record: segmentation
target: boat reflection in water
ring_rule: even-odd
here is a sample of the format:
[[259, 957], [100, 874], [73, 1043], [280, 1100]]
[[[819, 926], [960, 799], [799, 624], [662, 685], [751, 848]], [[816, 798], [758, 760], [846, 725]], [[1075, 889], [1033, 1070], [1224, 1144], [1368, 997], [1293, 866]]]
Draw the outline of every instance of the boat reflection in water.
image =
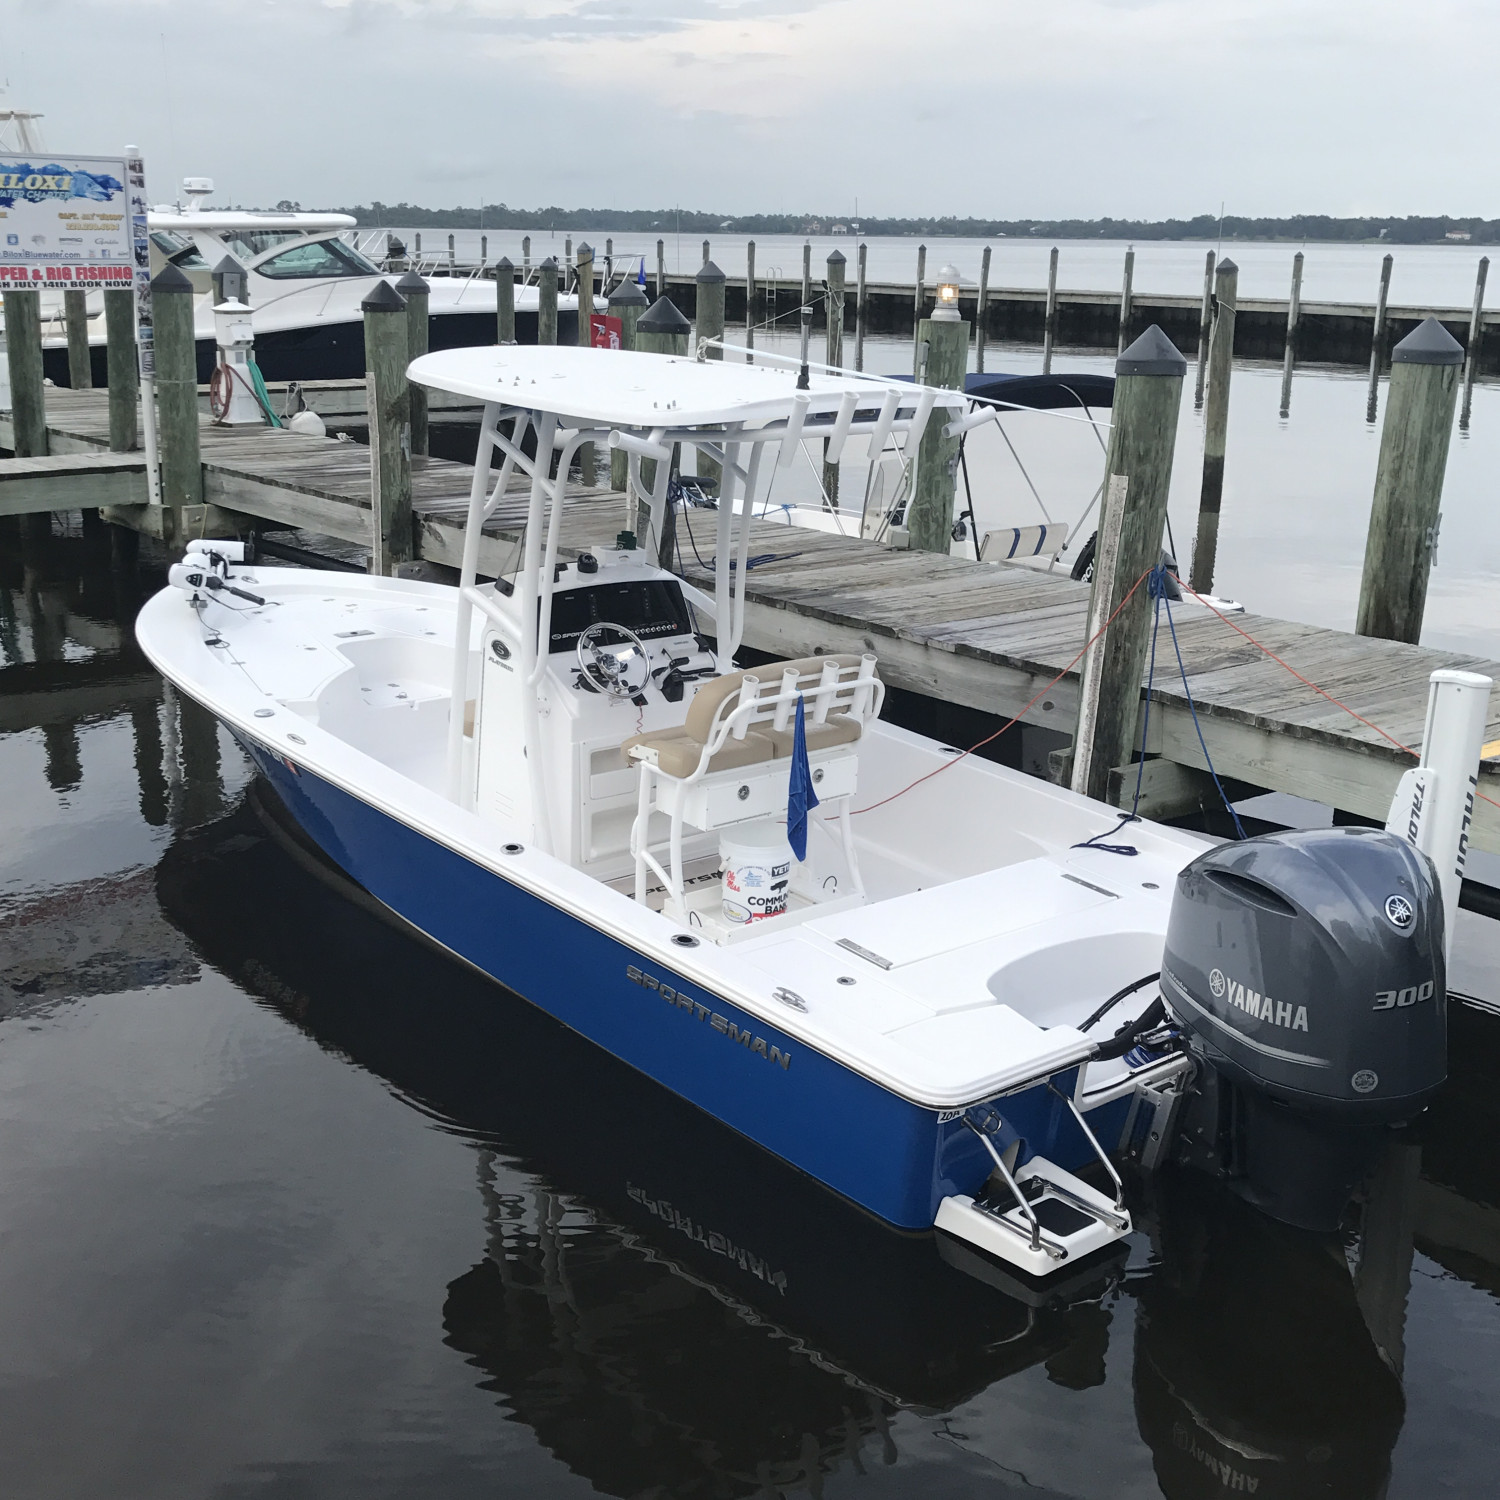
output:
[[[818, 1475], [897, 1462], [901, 1413], [946, 1413], [1015, 1373], [1041, 1365], [1054, 1385], [1079, 1389], [1104, 1384], [1111, 1324], [1135, 1301], [1134, 1410], [1166, 1495], [1380, 1496], [1404, 1411], [1399, 1382], [1369, 1334], [1348, 1268], [1331, 1244], [1278, 1226], [1203, 1182], [1166, 1172], [1142, 1207], [1130, 1271], [1115, 1262], [1036, 1293], [956, 1241], [893, 1231], [646, 1080], [529, 1006], [380, 920], [360, 892], [267, 832], [270, 811], [252, 801], [224, 819], [178, 837], [157, 868], [162, 908], [210, 961], [319, 1042], [385, 1079], [398, 1095], [473, 1143], [489, 1253], [447, 1286], [443, 1337], [481, 1372], [479, 1384], [565, 1464], [608, 1494], [745, 1495], [819, 1483]], [[1117, 1458], [1081, 1419], [1075, 1441], [1107, 1475]]]

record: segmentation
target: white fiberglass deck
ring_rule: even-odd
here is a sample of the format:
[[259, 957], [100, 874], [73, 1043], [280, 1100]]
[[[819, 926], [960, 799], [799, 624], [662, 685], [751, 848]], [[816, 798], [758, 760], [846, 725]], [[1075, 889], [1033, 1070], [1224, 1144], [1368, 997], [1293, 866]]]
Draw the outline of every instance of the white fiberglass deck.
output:
[[[531, 834], [486, 810], [457, 806], [443, 791], [457, 590], [412, 582], [274, 569], [249, 569], [235, 580], [267, 598], [264, 608], [215, 596], [198, 610], [176, 589], [147, 603], [137, 628], [145, 652], [165, 675], [243, 735], [606, 932], [908, 1098], [938, 1108], [961, 1106], [1083, 1060], [1092, 1045], [1074, 1026], [1114, 991], [1157, 970], [1174, 874], [1204, 846], [1191, 836], [1144, 823], [1117, 837], [1140, 850], [1135, 858], [1073, 846], [1112, 827], [1111, 810], [972, 756], [955, 765], [952, 749], [878, 722], [859, 740], [854, 830], [866, 896], [760, 923], [733, 942], [675, 946], [681, 925], [618, 889], [622, 868], [597, 859], [592, 873], [532, 845]], [[616, 745], [636, 732], [645, 710], [589, 700]], [[837, 865], [836, 842], [814, 827], [808, 856]], [[879, 808], [873, 805], [945, 765], [943, 772]], [[685, 710], [690, 699], [675, 707], [653, 706], [653, 723]], [[1092, 1088], [1119, 1065], [1096, 1065]], [[482, 636], [476, 619], [471, 648], [477, 657]], [[806, 1009], [797, 1010], [777, 993], [790, 992]], [[1112, 1027], [1140, 1006], [1122, 1006]]]

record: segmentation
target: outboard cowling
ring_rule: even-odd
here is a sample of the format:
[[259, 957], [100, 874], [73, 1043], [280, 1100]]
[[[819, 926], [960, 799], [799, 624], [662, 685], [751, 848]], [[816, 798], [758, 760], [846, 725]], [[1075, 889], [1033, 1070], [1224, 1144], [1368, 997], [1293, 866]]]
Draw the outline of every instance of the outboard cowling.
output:
[[1220, 1175], [1238, 1194], [1276, 1218], [1308, 1229], [1335, 1229], [1358, 1177], [1385, 1129], [1420, 1112], [1446, 1076], [1446, 994], [1442, 898], [1432, 861], [1399, 838], [1376, 828], [1334, 828], [1278, 833], [1214, 848], [1180, 872], [1169, 921], [1161, 981], [1162, 995], [1200, 1068], [1180, 1120], [1177, 1159]]

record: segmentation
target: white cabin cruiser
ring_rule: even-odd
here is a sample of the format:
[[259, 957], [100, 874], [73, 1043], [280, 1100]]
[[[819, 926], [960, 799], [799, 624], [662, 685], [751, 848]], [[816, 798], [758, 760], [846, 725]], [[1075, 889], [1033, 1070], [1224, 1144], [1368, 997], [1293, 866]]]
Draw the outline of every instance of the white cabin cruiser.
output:
[[[186, 208], [157, 208], [148, 215], [153, 277], [169, 263], [189, 276], [196, 292], [194, 314], [199, 382], [207, 383], [218, 361], [210, 275], [227, 257], [245, 272], [258, 367], [265, 380], [360, 379], [365, 373], [361, 304], [385, 274], [350, 241], [358, 222], [348, 214], [289, 211], [261, 212], [200, 208], [191, 189]], [[497, 305], [495, 280], [470, 273], [429, 279], [429, 344], [434, 350], [461, 347], [495, 340]], [[46, 375], [60, 385], [68, 384], [67, 346], [60, 294], [44, 306], [44, 365]], [[86, 294], [95, 385], [106, 384], [103, 293]], [[516, 331], [520, 343], [536, 341], [539, 291], [534, 283], [515, 287]], [[559, 339], [576, 340], [577, 296], [559, 293]], [[188, 179], [189, 189], [207, 179]]]
[[[946, 1231], [1030, 1274], [1041, 1276], [1115, 1244], [1132, 1229], [1113, 1157], [1163, 1160], [1179, 1111], [1194, 1121], [1193, 1148], [1271, 1212], [1305, 1223], [1343, 1205], [1369, 1133], [1422, 1107], [1444, 1075], [1443, 888], [1421, 839], [1445, 841], [1456, 824], [1424, 822], [1415, 842], [1374, 830], [1333, 830], [1222, 846], [1144, 821], [1121, 833], [1119, 811], [885, 723], [877, 657], [825, 655], [737, 670], [751, 525], [761, 482], [808, 437], [916, 452], [925, 423], [956, 418], [959, 394], [840, 372], [798, 376], [780, 369], [603, 350], [510, 346], [438, 351], [412, 363], [412, 380], [484, 403], [459, 585], [245, 566], [239, 543], [196, 542], [136, 626], [152, 664], [231, 729], [308, 838], [400, 918], [612, 1053], [892, 1225]], [[676, 446], [693, 447], [723, 467], [712, 597], [656, 565]], [[569, 460], [584, 442], [625, 451], [645, 534], [580, 538], [562, 555]], [[524, 535], [508, 576], [479, 580], [480, 533], [514, 478], [530, 491]], [[1216, 1145], [1213, 1117], [1276, 1112], [1277, 1150], [1296, 1150], [1295, 1181], [1280, 1191], [1285, 1156]], [[1459, 777], [1429, 766], [1426, 807], [1451, 807]], [[1375, 972], [1405, 998], [1370, 1013], [1362, 982]], [[1338, 1124], [1336, 1147], [1321, 1144], [1324, 1116]]]

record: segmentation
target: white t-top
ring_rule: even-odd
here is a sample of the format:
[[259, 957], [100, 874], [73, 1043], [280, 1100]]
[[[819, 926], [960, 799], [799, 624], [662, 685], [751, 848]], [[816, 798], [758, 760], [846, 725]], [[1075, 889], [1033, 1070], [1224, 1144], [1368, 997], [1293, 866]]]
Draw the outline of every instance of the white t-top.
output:
[[[637, 352], [557, 345], [476, 347], [433, 352], [411, 362], [408, 378], [423, 386], [485, 401], [563, 414], [589, 425], [643, 429], [776, 420], [787, 416], [797, 393], [797, 372], [787, 369]], [[904, 398], [896, 426], [903, 427], [923, 394], [923, 387], [885, 377], [813, 372], [810, 376], [808, 416], [837, 411], [847, 391], [860, 396], [860, 413], [878, 410], [888, 390], [897, 389]], [[961, 410], [964, 399], [959, 391], [937, 390], [934, 406]]]

